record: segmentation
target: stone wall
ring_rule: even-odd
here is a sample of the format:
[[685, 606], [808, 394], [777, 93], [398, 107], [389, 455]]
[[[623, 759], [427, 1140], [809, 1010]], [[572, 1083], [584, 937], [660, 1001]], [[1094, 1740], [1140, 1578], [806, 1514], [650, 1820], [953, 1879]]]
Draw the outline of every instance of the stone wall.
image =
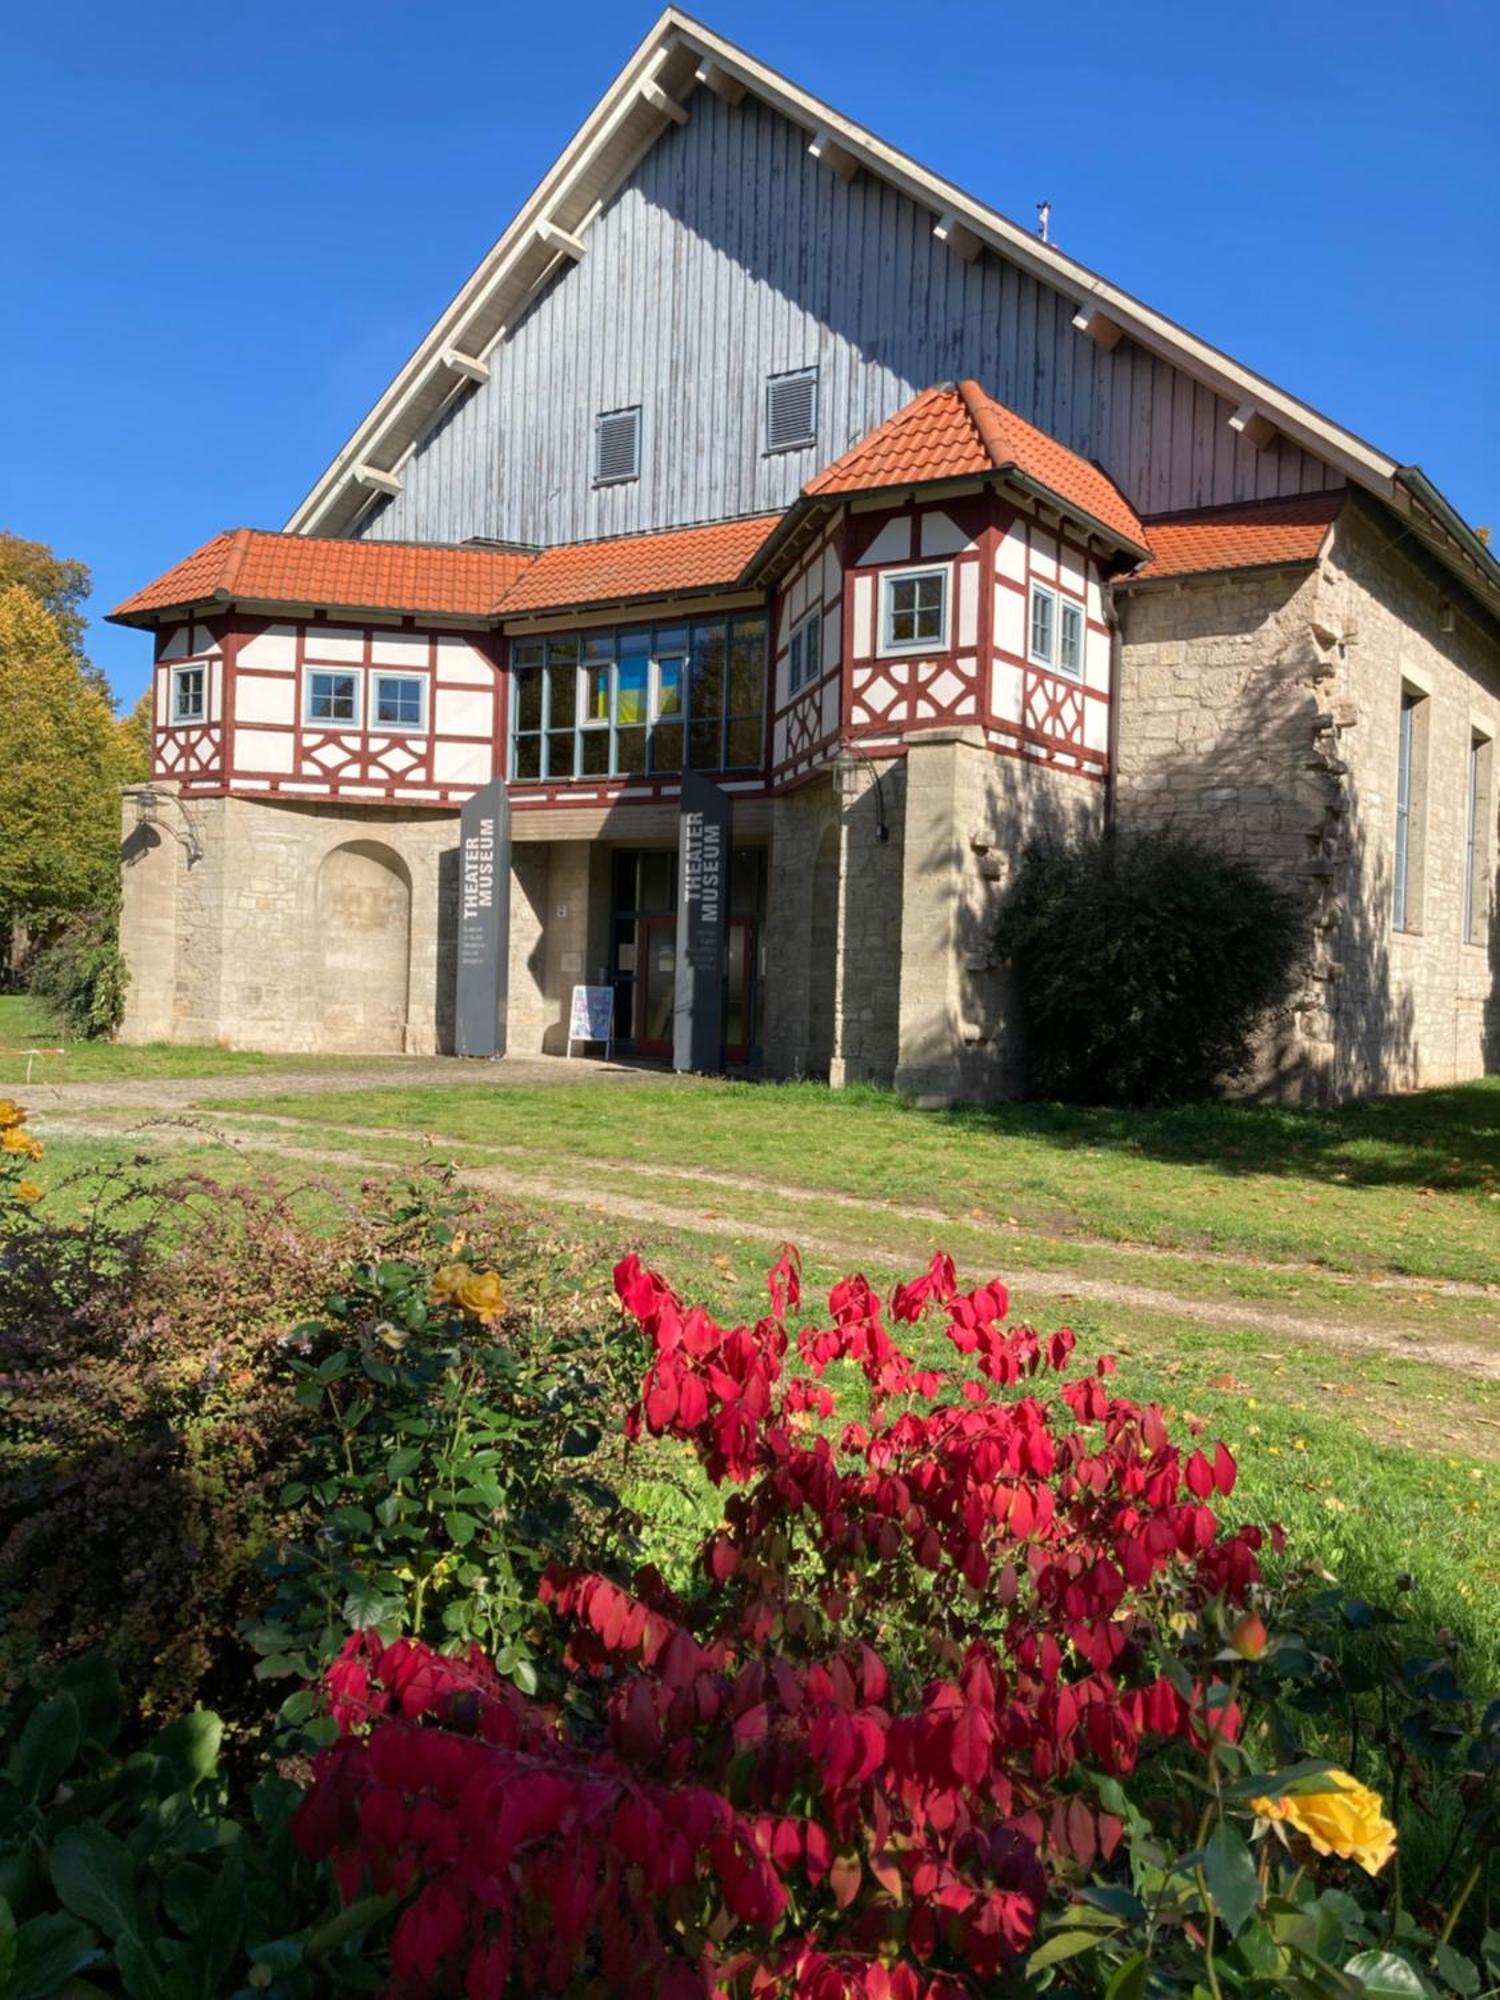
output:
[[[762, 1043], [767, 1074], [786, 1078], [826, 1072], [832, 1057], [838, 898], [838, 809], [831, 776], [824, 775], [774, 800], [768, 872]], [[829, 1018], [826, 1033], [818, 1033], [823, 1014]], [[814, 938], [820, 922], [827, 938]], [[834, 856], [831, 882], [828, 861]]]
[[860, 761], [837, 785], [840, 892], [836, 926], [835, 1033], [829, 1080], [836, 1085], [854, 1082], [892, 1083], [898, 1063], [906, 809], [906, 761]]

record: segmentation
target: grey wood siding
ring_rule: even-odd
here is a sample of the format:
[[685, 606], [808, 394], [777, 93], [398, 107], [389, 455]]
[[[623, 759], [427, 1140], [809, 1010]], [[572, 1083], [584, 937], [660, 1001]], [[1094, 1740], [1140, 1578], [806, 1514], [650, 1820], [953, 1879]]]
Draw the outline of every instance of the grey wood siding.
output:
[[[970, 375], [1010, 407], [1110, 471], [1142, 513], [1341, 486], [1342, 476], [1283, 440], [1258, 453], [1228, 428], [1229, 403], [1126, 339], [1108, 354], [1071, 328], [1073, 302], [987, 251], [969, 265], [933, 236], [931, 215], [864, 173], [848, 184], [807, 154], [807, 135], [750, 97], [734, 108], [699, 88], [686, 127], [669, 127], [586, 232], [588, 255], [556, 276], [490, 356], [490, 381], [465, 391], [403, 467], [403, 493], [374, 505], [355, 532], [380, 538], [459, 541], [479, 534], [548, 544], [784, 508], [808, 477], [931, 383]], [[762, 435], [766, 376], [816, 363], [820, 370], [817, 448], [766, 455]], [[591, 481], [595, 415], [642, 405], [640, 480], [596, 489]]]

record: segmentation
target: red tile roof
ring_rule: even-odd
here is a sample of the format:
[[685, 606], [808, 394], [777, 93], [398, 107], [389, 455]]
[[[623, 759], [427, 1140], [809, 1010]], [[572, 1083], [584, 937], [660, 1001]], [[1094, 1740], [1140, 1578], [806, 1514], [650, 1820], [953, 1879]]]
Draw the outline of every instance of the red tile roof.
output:
[[493, 606], [496, 615], [505, 619], [534, 612], [658, 597], [674, 592], [733, 587], [747, 563], [782, 517], [774, 514], [689, 528], [546, 548]]
[[1317, 558], [1328, 529], [1343, 504], [1344, 493], [1335, 491], [1179, 513], [1147, 520], [1145, 533], [1152, 553], [1147, 561], [1119, 582], [1124, 585], [1179, 576], [1311, 562]]
[[804, 494], [815, 499], [1001, 472], [1016, 475], [1029, 486], [1043, 488], [1071, 512], [1088, 517], [1129, 548], [1145, 549], [1147, 536], [1134, 509], [1104, 472], [988, 396], [974, 381], [929, 388], [805, 485]]
[[219, 535], [115, 608], [109, 617], [124, 622], [152, 622], [151, 613], [213, 600], [484, 617], [521, 572], [536, 560], [531, 553], [402, 543], [319, 538], [240, 529]]

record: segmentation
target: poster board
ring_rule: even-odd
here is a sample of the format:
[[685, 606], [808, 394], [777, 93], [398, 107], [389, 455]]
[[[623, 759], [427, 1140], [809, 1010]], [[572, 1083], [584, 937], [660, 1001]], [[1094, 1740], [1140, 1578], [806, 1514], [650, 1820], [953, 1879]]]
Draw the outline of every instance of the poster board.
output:
[[721, 1073], [727, 921], [730, 802], [728, 795], [696, 771], [683, 774], [679, 811], [679, 886], [674, 1011], [673, 1066], [678, 1072]]
[[568, 1031], [567, 1054], [571, 1059], [574, 1042], [604, 1042], [607, 1058], [612, 1050], [614, 999], [614, 989], [610, 986], [575, 985], [572, 990]]
[[511, 844], [509, 808], [504, 779], [497, 777], [475, 792], [461, 808], [456, 955], [455, 1048], [460, 1056], [491, 1058], [505, 1054], [508, 980]]

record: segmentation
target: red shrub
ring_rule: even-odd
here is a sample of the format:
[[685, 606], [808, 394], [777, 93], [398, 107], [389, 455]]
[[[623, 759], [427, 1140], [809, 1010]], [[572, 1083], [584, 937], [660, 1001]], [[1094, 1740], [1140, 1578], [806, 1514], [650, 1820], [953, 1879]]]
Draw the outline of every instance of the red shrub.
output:
[[[946, 1256], [891, 1296], [889, 1319], [911, 1323], [936, 1306], [972, 1376], [916, 1368], [862, 1277], [848, 1278], [830, 1294], [831, 1323], [796, 1335], [804, 1374], [783, 1373], [801, 1287], [791, 1252], [770, 1272], [771, 1314], [753, 1327], [723, 1328], [628, 1257], [615, 1284], [654, 1352], [629, 1428], [690, 1443], [714, 1481], [736, 1486], [702, 1555], [705, 1590], [684, 1604], [647, 1574], [628, 1592], [606, 1576], [550, 1573], [542, 1594], [566, 1623], [569, 1702], [560, 1714], [525, 1701], [479, 1657], [459, 1660], [357, 1634], [328, 1680], [341, 1740], [322, 1757], [298, 1827], [306, 1851], [334, 1857], [344, 1889], [414, 1890], [394, 1935], [392, 1995], [554, 1993], [809, 1995], [901, 2000], [969, 1994], [1027, 1951], [1050, 1880], [1071, 1880], [1114, 1855], [1124, 1829], [1099, 1798], [1100, 1777], [1129, 1778], [1151, 1740], [1194, 1758], [1239, 1726], [1192, 1616], [1214, 1597], [1238, 1604], [1257, 1578], [1258, 1529], [1222, 1532], [1208, 1500], [1232, 1491], [1236, 1467], [1227, 1449], [1180, 1451], [1158, 1410], [1111, 1395], [1109, 1361], [1044, 1396], [1028, 1386], [1069, 1369], [1075, 1337], [1009, 1327], [1003, 1285], [961, 1294]], [[836, 1400], [821, 1379], [832, 1362], [855, 1363], [870, 1386], [869, 1418], [831, 1432]]]

